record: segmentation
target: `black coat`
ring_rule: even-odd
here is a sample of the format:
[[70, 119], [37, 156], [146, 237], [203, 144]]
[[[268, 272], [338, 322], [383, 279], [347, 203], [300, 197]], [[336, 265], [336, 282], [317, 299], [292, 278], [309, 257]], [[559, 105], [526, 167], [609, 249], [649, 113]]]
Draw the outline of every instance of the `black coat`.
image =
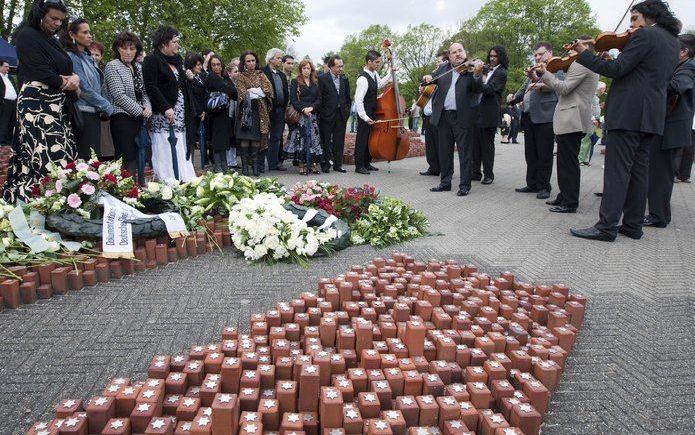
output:
[[191, 93], [195, 102], [196, 110], [195, 116], [199, 116], [205, 111], [207, 104], [208, 92], [206, 86], [204, 82], [206, 76], [202, 75], [189, 82]]
[[[282, 72], [277, 72], [277, 73], [281, 79], [283, 92], [285, 96], [283, 105], [278, 104], [277, 98], [273, 98], [273, 108], [281, 107], [284, 109], [288, 104], [290, 100], [290, 96], [288, 95], [286, 90], [288, 89], [287, 76]], [[273, 76], [274, 73], [271, 70], [269, 65], [266, 65], [262, 70], [270, 82], [273, 87], [274, 96], [278, 96], [278, 90], [275, 85], [275, 82]]]
[[[209, 125], [212, 149], [217, 152], [224, 151], [230, 147], [230, 139], [233, 133], [232, 126], [232, 120], [229, 116], [229, 109], [227, 106], [215, 112], [206, 114]], [[236, 87], [231, 81], [213, 73], [209, 73], [206, 78], [205, 83], [208, 92], [225, 92], [231, 100], [237, 100], [238, 97]]]
[[349, 81], [345, 75], [341, 75], [339, 80], [340, 86], [340, 92], [338, 93], [333, 82], [332, 74], [329, 73], [318, 76], [318, 82], [321, 99], [321, 103], [318, 109], [320, 118], [324, 120], [331, 121], [335, 118], [336, 114], [340, 115], [343, 121], [349, 119], [351, 105], [350, 88]]
[[[458, 122], [463, 123], [467, 127], [471, 127], [474, 117], [477, 113], [478, 99], [483, 86], [482, 77], [474, 78], [473, 73], [463, 73], [459, 78], [455, 84], [456, 106], [457, 118]], [[433, 99], [431, 120], [430, 121], [433, 125], [438, 126], [444, 109], [444, 103], [446, 95], [451, 85], [453, 73], [448, 73], [432, 83], [437, 84], [438, 89]], [[447, 63], [439, 68], [433, 75], [438, 76], [451, 69], [451, 65]]]
[[506, 87], [507, 75], [507, 70], [500, 65], [492, 74], [486, 83], [482, 86], [482, 96], [480, 102], [478, 123], [481, 128], [495, 128], [499, 126], [502, 114], [501, 109], [502, 95]]
[[666, 116], [662, 145], [662, 150], [673, 149], [684, 147], [690, 145], [695, 100], [695, 92], [693, 88], [695, 83], [695, 60], [689, 60], [679, 65], [676, 69], [668, 85], [667, 92], [669, 96], [674, 95], [678, 95], [678, 100], [676, 105], [670, 114]]
[[55, 90], [59, 90], [62, 83], [61, 75], [69, 75], [73, 74], [72, 62], [55, 37], [27, 25], [18, 32], [15, 41], [18, 60], [18, 76], [20, 84], [32, 81], [39, 81], [49, 86]]
[[594, 55], [587, 50], [577, 57], [577, 62], [595, 72], [613, 79], [607, 98], [605, 108], [606, 130], [622, 130], [663, 135], [666, 111], [666, 91], [668, 83], [677, 64], [680, 45], [676, 37], [657, 25], [638, 29], [633, 33], [621, 52], [615, 60], [607, 60]]
[[313, 113], [315, 114], [318, 108], [321, 104], [321, 95], [319, 91], [319, 86], [311, 81], [310, 86], [306, 86], [302, 83], [299, 87], [299, 92], [297, 92], [298, 83], [296, 79], [292, 79], [290, 86], [290, 97], [291, 103], [296, 110], [301, 112], [305, 108], [310, 107], [314, 108]]

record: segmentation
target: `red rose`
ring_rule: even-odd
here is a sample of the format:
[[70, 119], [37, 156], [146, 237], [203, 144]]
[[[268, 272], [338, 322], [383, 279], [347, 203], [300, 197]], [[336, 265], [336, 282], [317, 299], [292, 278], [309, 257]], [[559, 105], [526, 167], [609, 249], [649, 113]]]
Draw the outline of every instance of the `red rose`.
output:
[[48, 184], [50, 181], [50, 177], [46, 176], [40, 180], [40, 182], [43, 186], [44, 185]]
[[133, 198], [137, 198], [139, 195], [139, 189], [136, 187], [135, 187], [129, 192], [128, 197]]
[[38, 197], [40, 194], [40, 189], [38, 184], [34, 184], [31, 190], [31, 196], [34, 197]]
[[97, 160], [93, 160], [95, 161], [90, 162], [90, 164], [93, 168], [97, 169], [101, 166], [101, 162]]
[[70, 161], [72, 162], [67, 163], [65, 167], [65, 169], [71, 170], [75, 169], [76, 165], [75, 165], [74, 161]]
[[106, 174], [103, 178], [104, 181], [110, 182], [114, 184], [117, 184], [117, 178], [112, 174]]
[[127, 178], [131, 177], [131, 175], [128, 170], [124, 169], [122, 170], [121, 171], [121, 177], [123, 178]]

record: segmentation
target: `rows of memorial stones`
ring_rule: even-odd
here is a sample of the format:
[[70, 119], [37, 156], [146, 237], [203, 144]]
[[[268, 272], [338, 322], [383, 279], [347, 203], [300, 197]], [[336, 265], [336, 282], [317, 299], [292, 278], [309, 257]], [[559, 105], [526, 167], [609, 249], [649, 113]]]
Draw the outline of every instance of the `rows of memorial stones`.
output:
[[321, 279], [317, 294], [306, 292], [289, 303], [278, 303], [276, 309], [252, 316], [250, 334], [239, 334], [235, 327], [224, 328], [220, 343], [192, 347], [187, 355], [155, 355], [148, 368], [148, 379], [139, 382], [126, 378], [112, 379], [99, 395], [86, 401], [67, 399], [58, 403], [53, 421], [35, 423], [27, 433], [32, 435], [75, 434], [259, 434], [263, 433], [336, 435], [346, 433], [409, 434], [538, 434], [551, 397], [583, 319], [586, 299], [561, 284], [532, 286], [516, 280], [507, 272], [494, 281], [471, 265], [458, 265], [455, 261], [420, 263], [401, 253], [388, 260], [376, 259], [366, 267], [358, 266], [332, 280]]

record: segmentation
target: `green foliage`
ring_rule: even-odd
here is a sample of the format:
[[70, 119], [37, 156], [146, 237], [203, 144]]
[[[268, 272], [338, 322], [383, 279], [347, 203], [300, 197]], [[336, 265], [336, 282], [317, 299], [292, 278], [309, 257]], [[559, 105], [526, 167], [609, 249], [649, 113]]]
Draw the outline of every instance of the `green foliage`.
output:
[[398, 199], [389, 197], [382, 197], [368, 207], [367, 213], [363, 214], [351, 227], [351, 240], [354, 245], [368, 243], [377, 249], [422, 236], [426, 233], [429, 222], [422, 212], [411, 208], [409, 205]]
[[367, 51], [372, 49], [379, 51], [383, 40], [388, 38], [393, 40], [394, 34], [388, 26], [384, 25], [371, 25], [356, 35], [349, 35], [345, 40], [339, 52], [344, 62], [344, 72], [353, 86], [365, 63], [364, 59]]
[[423, 23], [416, 26], [408, 26], [406, 32], [396, 38], [397, 62], [402, 83], [400, 90], [409, 107], [411, 99], [417, 97], [419, 82], [424, 75], [431, 73], [435, 65], [435, 57], [446, 35], [443, 30], [430, 24]]

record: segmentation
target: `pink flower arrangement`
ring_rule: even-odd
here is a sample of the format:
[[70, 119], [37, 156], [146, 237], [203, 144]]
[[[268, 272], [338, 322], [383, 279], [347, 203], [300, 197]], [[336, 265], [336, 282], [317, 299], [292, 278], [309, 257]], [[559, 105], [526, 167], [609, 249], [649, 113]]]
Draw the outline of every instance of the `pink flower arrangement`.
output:
[[68, 196], [67, 201], [68, 205], [74, 209], [76, 209], [82, 204], [82, 200], [81, 200], [79, 195], [75, 193], [73, 193]]
[[290, 190], [289, 194], [292, 202], [299, 205], [322, 209], [328, 213], [333, 214], [347, 221], [348, 223], [356, 221], [378, 197], [378, 194], [373, 186], [366, 184], [360, 187], [344, 187], [327, 183], [321, 183], [315, 180], [311, 180], [304, 182], [300, 182], [294, 185]]

